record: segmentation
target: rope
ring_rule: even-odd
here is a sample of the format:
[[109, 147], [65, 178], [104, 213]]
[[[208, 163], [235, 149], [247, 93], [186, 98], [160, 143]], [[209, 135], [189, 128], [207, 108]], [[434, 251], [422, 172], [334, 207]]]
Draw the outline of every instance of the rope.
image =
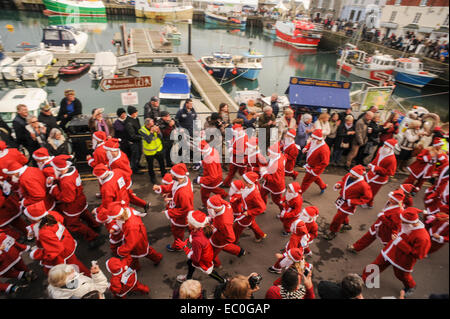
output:
[[427, 97], [431, 96], [435, 96], [440, 95], [449, 94], [449, 91], [445, 92], [437, 93], [432, 94], [422, 95], [415, 96], [403, 98], [399, 98], [399, 100], [403, 100], [402, 101], [410, 99], [419, 98]]

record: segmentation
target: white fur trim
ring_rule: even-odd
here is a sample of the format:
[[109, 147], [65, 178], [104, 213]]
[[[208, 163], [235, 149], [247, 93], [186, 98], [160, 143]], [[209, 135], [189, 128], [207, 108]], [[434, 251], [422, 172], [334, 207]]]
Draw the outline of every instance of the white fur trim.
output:
[[189, 224], [195, 227], [196, 228], [203, 228], [208, 222], [208, 218], [205, 218], [205, 221], [202, 223], [194, 219], [192, 215], [194, 211], [189, 211], [187, 218]]

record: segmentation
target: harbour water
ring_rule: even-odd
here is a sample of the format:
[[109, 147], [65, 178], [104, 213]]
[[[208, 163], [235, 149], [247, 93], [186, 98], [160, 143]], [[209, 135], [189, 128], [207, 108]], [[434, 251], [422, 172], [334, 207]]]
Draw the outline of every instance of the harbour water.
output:
[[[222, 83], [225, 90], [232, 95], [238, 90], [259, 88], [265, 96], [273, 93], [284, 94], [291, 76], [298, 76], [330, 80], [361, 81], [358, 77], [341, 75], [336, 68], [337, 54], [333, 52], [310, 49], [298, 49], [272, 39], [263, 34], [262, 30], [249, 28], [244, 31], [212, 28], [202, 23], [194, 23], [192, 27], [192, 39], [191, 52], [197, 58], [221, 50], [236, 54], [242, 53], [248, 50], [250, 46], [266, 56], [263, 62], [264, 67], [256, 81], [238, 79]], [[107, 113], [114, 113], [117, 108], [121, 106], [120, 91], [103, 92], [86, 74], [79, 76], [63, 77], [42, 86], [49, 93], [49, 100], [54, 100], [59, 103], [66, 88], [74, 89], [83, 104], [83, 113], [89, 113], [93, 108], [103, 107]], [[23, 42], [38, 46], [42, 36], [42, 27], [57, 23], [41, 13], [34, 12], [2, 11], [0, 15], [0, 33], [5, 51], [22, 51], [16, 46]], [[88, 32], [89, 36], [86, 52], [117, 51], [111, 42], [115, 33], [120, 32], [120, 24], [125, 23], [128, 30], [134, 27], [160, 30], [163, 24], [132, 17], [114, 17], [108, 16], [107, 21], [82, 21], [79, 26]], [[443, 122], [448, 122], [448, 86], [431, 85], [421, 90], [398, 84], [393, 95], [406, 106], [420, 105], [440, 115]], [[152, 75], [152, 88], [136, 89], [139, 96], [139, 106], [143, 106], [153, 95], [157, 95], [163, 72], [163, 66], [141, 64], [133, 68], [140, 71], [140, 75]], [[182, 34], [182, 40], [173, 46], [174, 52], [183, 53], [188, 52], [188, 25], [180, 23], [176, 26]], [[0, 98], [10, 89], [19, 86], [38, 86], [35, 82], [23, 84], [0, 82]], [[9, 24], [15, 28], [10, 32], [5, 26]], [[65, 20], [69, 25], [75, 21]]]

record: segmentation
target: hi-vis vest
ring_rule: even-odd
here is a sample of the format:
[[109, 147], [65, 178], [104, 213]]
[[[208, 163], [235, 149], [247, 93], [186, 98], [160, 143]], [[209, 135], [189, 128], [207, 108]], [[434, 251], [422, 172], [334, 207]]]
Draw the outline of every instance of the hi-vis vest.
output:
[[144, 155], [149, 156], [155, 155], [156, 153], [161, 151], [163, 147], [161, 140], [158, 136], [157, 138], [157, 133], [152, 133], [144, 126], [142, 126], [139, 131], [143, 134], [147, 135], [148, 136], [154, 135], [154, 139], [149, 143], [144, 139], [142, 140], [143, 146], [143, 151]]

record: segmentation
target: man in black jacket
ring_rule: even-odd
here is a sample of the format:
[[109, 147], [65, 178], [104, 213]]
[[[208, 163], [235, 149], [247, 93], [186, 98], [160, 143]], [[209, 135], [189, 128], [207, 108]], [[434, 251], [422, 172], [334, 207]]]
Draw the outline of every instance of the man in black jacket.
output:
[[171, 134], [174, 129], [179, 125], [176, 120], [172, 119], [170, 114], [166, 111], [163, 111], [159, 114], [161, 115], [160, 119], [156, 123], [160, 129], [162, 136], [163, 148], [166, 165], [167, 168], [173, 166], [170, 156], [171, 150], [174, 142], [171, 138]]
[[361, 277], [356, 274], [348, 274], [346, 277], [345, 276], [340, 284], [328, 281], [320, 281], [318, 285], [318, 293], [321, 299], [363, 299], [362, 290], [364, 286], [364, 282]]
[[79, 99], [75, 98], [75, 91], [70, 89], [64, 91], [65, 96], [60, 103], [60, 107], [57, 119], [60, 123], [60, 127], [66, 130], [67, 123], [71, 121], [74, 116], [82, 114], [82, 105]]
[[144, 119], [149, 118], [151, 118], [156, 122], [160, 116], [159, 98], [155, 96], [153, 96], [150, 101], [151, 102], [147, 102], [144, 106]]
[[20, 103], [17, 107], [17, 114], [13, 121], [13, 129], [15, 133], [17, 145], [19, 146], [21, 145], [27, 149], [30, 155], [33, 153], [32, 140], [29, 131], [26, 129], [28, 113], [28, 109], [26, 105]]
[[139, 130], [141, 127], [140, 122], [138, 116], [138, 111], [136, 107], [132, 106], [128, 106], [127, 110], [128, 116], [125, 121], [125, 127], [127, 139], [129, 143], [130, 149], [130, 165], [133, 173], [141, 175], [144, 174], [138, 170], [142, 168], [139, 164], [142, 154], [142, 138], [139, 134]]
[[52, 114], [50, 105], [44, 105], [41, 109], [40, 113], [38, 117], [38, 121], [46, 125], [47, 138], [50, 132], [53, 128], [62, 129], [58, 126], [56, 118]]

